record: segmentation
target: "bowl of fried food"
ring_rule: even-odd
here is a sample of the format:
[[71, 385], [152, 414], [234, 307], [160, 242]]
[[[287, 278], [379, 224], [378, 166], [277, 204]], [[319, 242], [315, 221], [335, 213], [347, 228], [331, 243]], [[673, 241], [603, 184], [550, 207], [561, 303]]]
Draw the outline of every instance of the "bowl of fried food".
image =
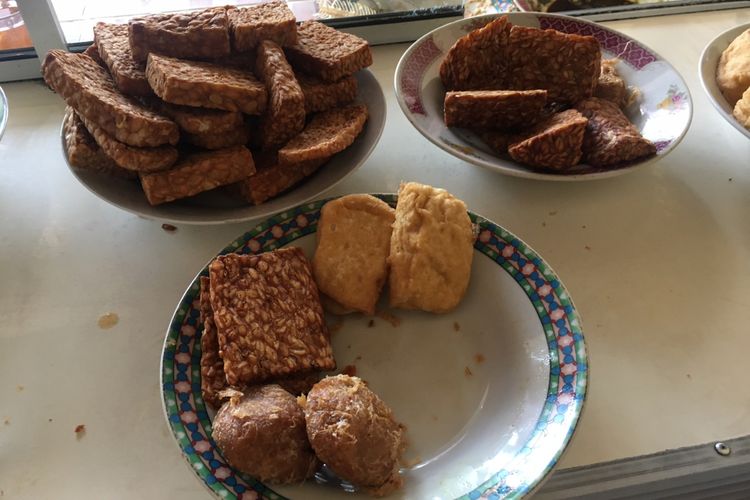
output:
[[126, 24], [96, 23], [93, 44], [83, 54], [50, 50], [41, 68], [46, 83], [67, 102], [62, 128], [63, 152], [72, 172], [85, 187], [107, 202], [137, 215], [179, 223], [208, 224], [236, 222], [265, 217], [308, 200], [333, 187], [365, 161], [381, 136], [385, 120], [385, 103], [381, 88], [367, 68], [373, 61], [367, 41], [314, 21], [298, 23], [285, 1], [273, 1], [245, 7], [217, 7], [188, 12], [151, 15], [132, 19]]
[[391, 498], [518, 498], [531, 494], [548, 475], [568, 445], [583, 409], [588, 382], [588, 361], [580, 317], [567, 290], [546, 262], [510, 231], [468, 210], [464, 202], [445, 190], [414, 182], [403, 182], [397, 194], [353, 194], [308, 203], [274, 216], [236, 239], [197, 273], [178, 304], [164, 340], [160, 378], [166, 419], [184, 457], [202, 483], [220, 498], [256, 497], [323, 500], [386, 495]]
[[692, 116], [692, 104], [687, 85], [676, 70], [652, 50], [625, 35], [589, 21], [552, 14], [532, 13], [514, 13], [463, 19], [438, 28], [415, 42], [403, 55], [397, 67], [394, 84], [400, 107], [413, 126], [436, 146], [465, 161], [509, 175], [546, 180], [587, 180], [616, 176], [655, 162], [674, 149], [687, 132]]
[[712, 40], [705, 48], [701, 56], [699, 68], [699, 73], [702, 85], [712, 104], [715, 108], [729, 123], [746, 137], [750, 138], [750, 24], [745, 24], [730, 29], [722, 33]]

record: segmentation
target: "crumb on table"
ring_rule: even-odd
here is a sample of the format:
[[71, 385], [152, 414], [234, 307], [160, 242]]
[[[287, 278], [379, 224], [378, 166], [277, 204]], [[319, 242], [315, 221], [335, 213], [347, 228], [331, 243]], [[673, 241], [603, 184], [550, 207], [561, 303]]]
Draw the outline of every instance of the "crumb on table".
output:
[[467, 366], [466, 365], [464, 372], [466, 377], [471, 377], [473, 374], [469, 367]]
[[458, 322], [454, 322], [453, 324], [453, 328], [456, 332], [460, 331], [461, 328], [459, 323]]
[[75, 432], [76, 436], [80, 439], [85, 433], [86, 432], [86, 428], [84, 424], [80, 424], [75, 427]]
[[368, 328], [374, 327], [375, 326], [375, 322], [374, 319], [370, 319], [368, 323]]
[[165, 223], [161, 225], [162, 229], [168, 232], [173, 232], [177, 230], [177, 227], [171, 224], [169, 224]]
[[480, 364], [484, 362], [485, 360], [485, 358], [482, 354], [478, 353], [474, 356], [474, 358], [477, 364]]
[[382, 319], [388, 322], [394, 327], [398, 327], [401, 323], [401, 319], [387, 311], [381, 310], [376, 312], [376, 315]]

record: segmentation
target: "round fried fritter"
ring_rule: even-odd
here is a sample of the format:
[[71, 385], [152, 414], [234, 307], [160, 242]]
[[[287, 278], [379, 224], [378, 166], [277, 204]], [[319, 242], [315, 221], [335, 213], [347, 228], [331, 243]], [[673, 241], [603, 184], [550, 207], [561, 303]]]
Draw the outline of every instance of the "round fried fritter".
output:
[[325, 378], [314, 386], [308, 394], [304, 410], [309, 440], [319, 459], [324, 462], [341, 478], [377, 494], [386, 494], [401, 486], [401, 478], [398, 472], [400, 455], [403, 450], [403, 427], [395, 421], [391, 409], [358, 378], [344, 375]]
[[230, 399], [220, 408], [213, 421], [213, 439], [230, 465], [262, 481], [280, 484], [301, 482], [312, 475], [317, 468], [318, 463], [306, 435], [304, 414], [295, 397], [277, 385], [267, 385], [248, 389], [243, 396]]

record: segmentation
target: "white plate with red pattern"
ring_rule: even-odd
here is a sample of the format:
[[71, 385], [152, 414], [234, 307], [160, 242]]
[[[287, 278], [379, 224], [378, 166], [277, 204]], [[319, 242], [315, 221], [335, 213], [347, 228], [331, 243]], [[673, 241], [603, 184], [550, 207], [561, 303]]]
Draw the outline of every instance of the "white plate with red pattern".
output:
[[628, 86], [638, 88], [641, 96], [625, 110], [628, 117], [645, 137], [656, 144], [657, 156], [612, 168], [596, 168], [585, 164], [563, 171], [536, 171], [510, 159], [499, 156], [469, 130], [445, 126], [443, 119], [443, 103], [445, 91], [439, 77], [439, 67], [450, 48], [461, 37], [500, 16], [495, 14], [459, 20], [436, 29], [416, 41], [403, 55], [397, 66], [394, 81], [396, 96], [402, 111], [417, 130], [438, 147], [467, 162], [513, 176], [547, 180], [586, 180], [610, 177], [626, 173], [661, 159], [676, 147], [689, 128], [693, 107], [688, 87], [681, 75], [666, 61], [651, 49], [621, 33], [589, 21], [558, 15], [535, 13], [508, 13], [511, 24], [546, 29], [554, 29], [566, 33], [593, 36], [599, 41], [604, 59], [618, 58], [617, 70]]

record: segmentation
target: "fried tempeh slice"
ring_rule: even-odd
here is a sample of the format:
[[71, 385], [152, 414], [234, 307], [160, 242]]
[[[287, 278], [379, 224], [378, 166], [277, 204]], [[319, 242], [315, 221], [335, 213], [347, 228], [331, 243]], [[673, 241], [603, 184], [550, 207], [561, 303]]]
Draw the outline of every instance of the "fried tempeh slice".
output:
[[372, 64], [372, 55], [368, 42], [354, 35], [342, 32], [315, 21], [303, 21], [298, 28], [298, 39], [297, 43], [285, 49], [289, 60], [293, 67], [328, 82], [335, 82], [360, 70]]
[[317, 244], [312, 264], [314, 276], [320, 291], [347, 309], [353, 309], [372, 316], [375, 312], [375, 306], [387, 276], [387, 259], [389, 254], [392, 229], [396, 212], [385, 202], [373, 196], [364, 194], [352, 194], [330, 201], [322, 207], [316, 235]]
[[473, 127], [508, 130], [532, 125], [544, 117], [543, 110], [546, 103], [547, 95], [546, 90], [510, 91], [495, 90], [491, 91], [450, 91], [446, 93], [444, 101], [444, 119], [447, 126], [469, 128]]
[[571, 167], [579, 163], [582, 153], [582, 143], [587, 121], [579, 112], [573, 109], [569, 109], [560, 113], [555, 114], [544, 120], [509, 144], [508, 152], [513, 159], [528, 166], [556, 169], [562, 169]]
[[250, 131], [248, 126], [242, 124], [237, 128], [217, 133], [209, 132], [198, 134], [184, 134], [183, 136], [188, 143], [206, 149], [212, 150], [221, 149], [234, 146], [246, 145], [249, 141]]
[[182, 60], [151, 53], [146, 68], [146, 76], [155, 93], [165, 101], [176, 104], [244, 112], [248, 114], [261, 114], [266, 108], [267, 94], [265, 88], [250, 72], [232, 68], [219, 66], [212, 63]]
[[113, 176], [125, 178], [137, 178], [137, 173], [119, 167], [114, 160], [105, 154], [85, 127], [83, 123], [73, 109], [69, 105], [66, 109], [63, 124], [63, 133], [65, 141], [68, 161], [72, 166], [82, 169], [94, 171]]
[[288, 63], [280, 46], [272, 41], [264, 40], [258, 45], [256, 68], [255, 72], [265, 84], [269, 97], [266, 113], [262, 116], [260, 126], [260, 141], [263, 149], [277, 148], [302, 131], [305, 125], [305, 97], [296, 79], [291, 67]]
[[473, 132], [495, 152], [501, 155], [507, 154], [508, 146], [513, 137], [513, 133], [506, 131], [491, 129], [473, 129]]
[[221, 186], [237, 182], [251, 175], [254, 171], [254, 165], [252, 155], [243, 145], [214, 151], [195, 153], [185, 156], [171, 170], [141, 175], [141, 184], [149, 203], [155, 205], [194, 195]]
[[297, 40], [296, 18], [285, 2], [281, 1], [270, 1], [243, 8], [232, 9], [228, 11], [233, 49], [238, 52], [245, 52], [253, 49], [263, 40], [270, 40], [281, 46], [293, 45]]
[[301, 72], [297, 72], [296, 77], [304, 95], [305, 105], [305, 110], [307, 114], [324, 111], [350, 103], [356, 98], [358, 87], [358, 83], [355, 76], [349, 76], [335, 82], [325, 82], [319, 79]]
[[200, 310], [200, 319], [203, 329], [200, 341], [201, 347], [200, 371], [201, 375], [201, 393], [204, 400], [216, 410], [222, 405], [222, 398], [219, 393], [228, 387], [224, 371], [223, 360], [220, 355], [219, 344], [210, 301], [210, 281], [208, 277], [201, 275], [199, 296]]
[[627, 118], [617, 105], [607, 100], [595, 97], [577, 103], [576, 108], [584, 116], [588, 118], [588, 122], [583, 140], [583, 158], [586, 163], [598, 167], [615, 165], [654, 155], [656, 151], [655, 145], [643, 137], [638, 130]]
[[309, 263], [301, 249], [291, 247], [255, 255], [226, 254], [218, 257], [209, 265], [211, 300], [227, 382], [231, 385], [245, 384], [250, 385], [267, 380], [318, 370], [330, 370], [336, 368], [321, 304]]
[[279, 161], [286, 163], [295, 163], [329, 157], [345, 149], [353, 143], [356, 138], [362, 131], [368, 116], [367, 106], [363, 104], [353, 104], [345, 107], [333, 109], [314, 115], [312, 119], [301, 133], [289, 141], [278, 153]]
[[94, 38], [99, 54], [109, 70], [118, 89], [125, 94], [139, 96], [145, 96], [154, 95], [145, 75], [145, 66], [134, 61], [130, 48], [127, 24], [113, 24], [98, 22], [94, 27]]
[[141, 104], [125, 96], [118, 91], [110, 75], [90, 57], [82, 54], [74, 54], [59, 50], [50, 50], [45, 58], [42, 69], [45, 81], [54, 91], [61, 95], [68, 105], [72, 106], [81, 117], [89, 120], [119, 141], [133, 146], [150, 147], [166, 144], [176, 144], [179, 137], [178, 127], [174, 122], [150, 110]]
[[154, 52], [172, 57], [205, 59], [224, 56], [230, 53], [229, 21], [227, 14], [227, 7], [217, 7], [193, 12], [159, 14], [131, 19], [128, 24], [129, 40], [133, 58], [136, 62], [145, 63], [149, 53]]
[[163, 114], [174, 120], [182, 130], [190, 134], [200, 134], [213, 133], [217, 134], [238, 129], [243, 126], [243, 117], [241, 112], [178, 105], [155, 99], [154, 101], [149, 103], [157, 109]]
[[96, 43], [93, 43], [87, 47], [82, 53], [90, 57], [98, 64], [103, 68], [108, 69], [105, 62], [101, 57]]
[[169, 145], [164, 145], [153, 147], [134, 147], [121, 142], [111, 136], [93, 122], [81, 116], [82, 121], [104, 153], [115, 161], [118, 166], [136, 172], [154, 172], [167, 169], [178, 160], [178, 152], [176, 147]]
[[494, 90], [507, 88], [508, 76], [507, 54], [510, 25], [507, 20], [507, 16], [503, 16], [490, 22], [482, 28], [473, 31], [456, 41], [447, 54], [440, 67], [440, 78], [446, 90], [465, 90], [488, 89]]
[[248, 202], [258, 205], [284, 192], [315, 172], [319, 168], [328, 161], [330, 157], [288, 164], [280, 164], [276, 152], [262, 152], [255, 157], [256, 163], [256, 173], [237, 184], [240, 196]]
[[508, 64], [508, 88], [518, 90], [547, 89], [549, 102], [565, 105], [575, 103], [592, 95], [600, 75], [601, 53], [599, 44], [595, 37], [562, 33], [552, 29], [544, 30], [513, 25], [509, 35]]

